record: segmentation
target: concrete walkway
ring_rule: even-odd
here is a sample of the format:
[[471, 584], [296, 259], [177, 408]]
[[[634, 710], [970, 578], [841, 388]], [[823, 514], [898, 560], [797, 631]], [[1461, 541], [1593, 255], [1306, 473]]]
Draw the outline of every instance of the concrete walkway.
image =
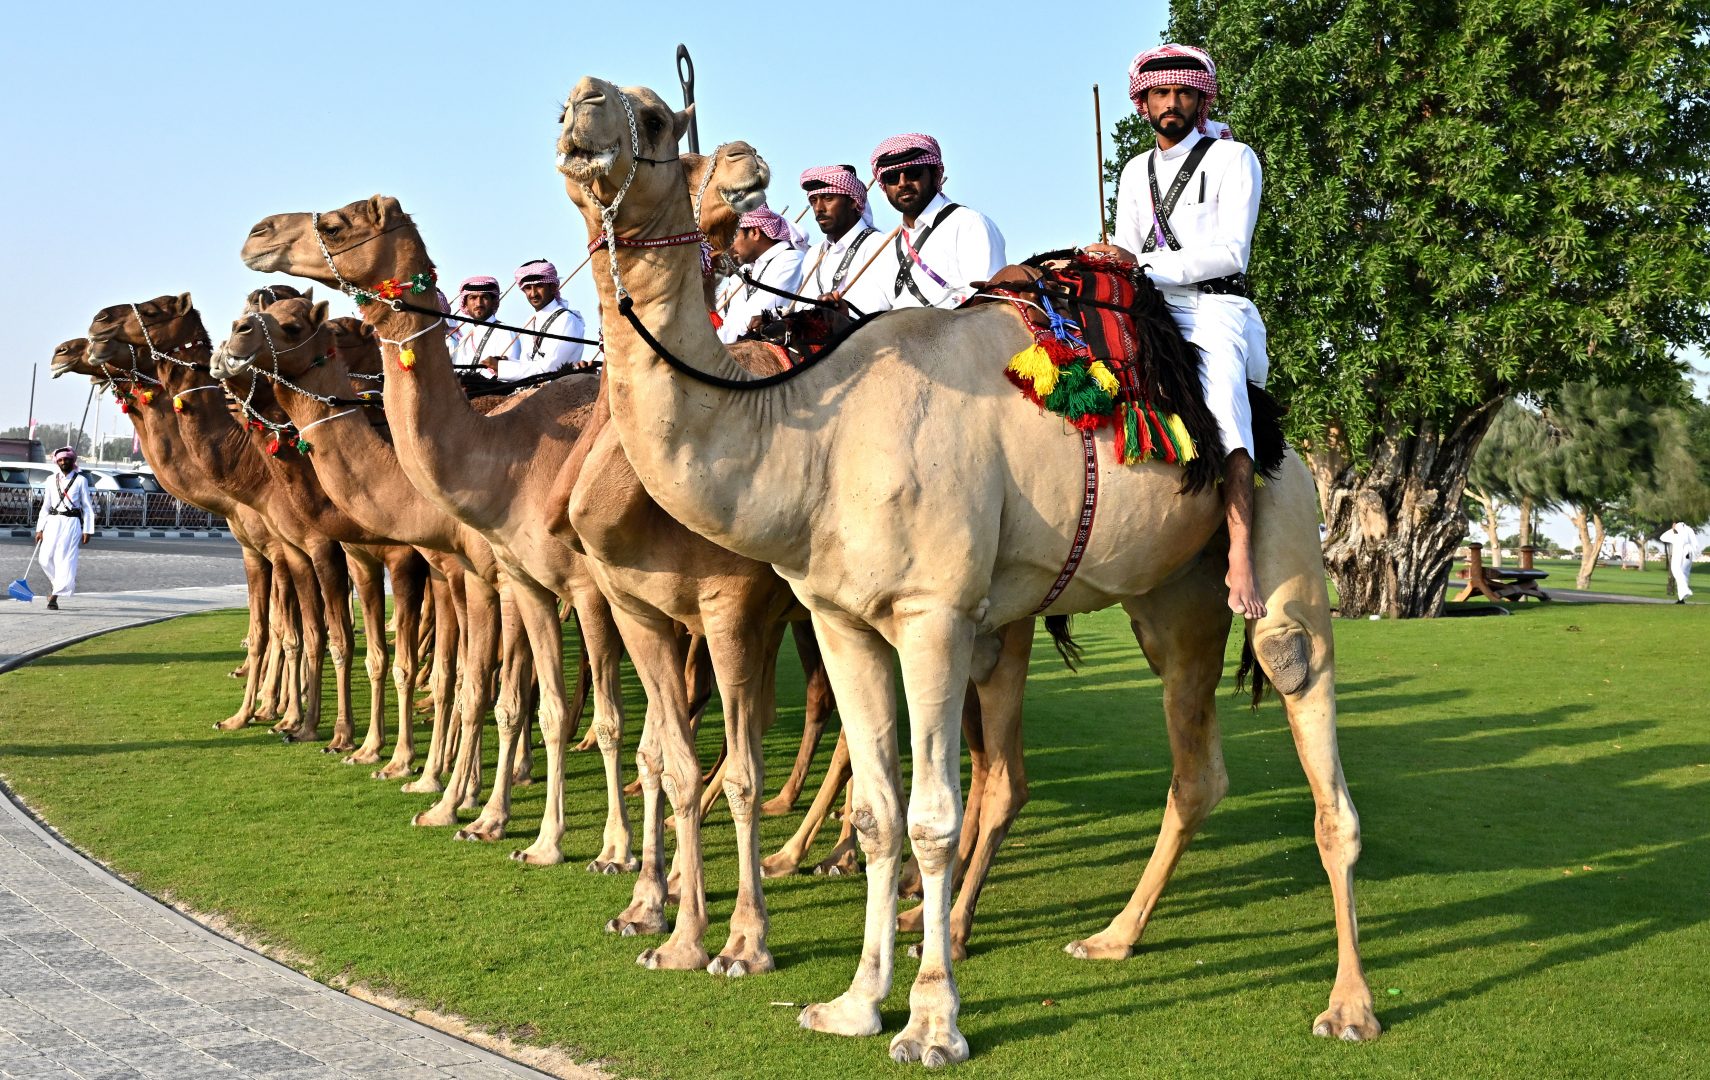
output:
[[[0, 1072], [7, 1076], [99, 1080], [151, 1077], [185, 1080], [244, 1077], [314, 1080], [325, 1078], [465, 1078], [485, 1080], [546, 1075], [322, 985], [209, 931], [134, 889], [49, 834], [0, 787]], [[0, 671], [101, 632], [193, 612], [243, 605], [241, 585], [144, 593], [77, 594], [60, 613], [6, 599], [0, 611]]]

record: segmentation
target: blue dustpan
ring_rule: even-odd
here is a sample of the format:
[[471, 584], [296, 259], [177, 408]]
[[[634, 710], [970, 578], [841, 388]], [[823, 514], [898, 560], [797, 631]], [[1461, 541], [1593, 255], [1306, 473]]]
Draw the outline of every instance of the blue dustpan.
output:
[[27, 576], [41, 545], [38, 543], [32, 554], [23, 576], [12, 581], [7, 588], [7, 595], [18, 601], [28, 603], [33, 601], [35, 595], [27, 583]]

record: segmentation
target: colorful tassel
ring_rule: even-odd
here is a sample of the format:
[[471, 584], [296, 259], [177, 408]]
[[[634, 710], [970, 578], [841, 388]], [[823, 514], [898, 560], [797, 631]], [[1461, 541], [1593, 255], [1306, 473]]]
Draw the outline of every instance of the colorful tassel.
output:
[[266, 452], [272, 456], [277, 456], [281, 448], [280, 437], [276, 433], [266, 446]]
[[1125, 403], [1122, 407], [1122, 422], [1118, 430], [1119, 448], [1118, 452], [1119, 462], [1123, 464], [1133, 464], [1140, 459], [1142, 445], [1136, 409], [1131, 403]]
[[1114, 397], [1120, 389], [1120, 383], [1114, 374], [1103, 361], [1095, 360], [1089, 364], [1088, 369], [1091, 376], [1101, 389]]
[[1190, 435], [1179, 415], [1173, 413], [1168, 416], [1167, 420], [1172, 438], [1179, 449], [1178, 455], [1181, 462], [1185, 463], [1194, 459], [1197, 453]]
[[150, 405], [154, 399], [156, 391], [149, 389], [143, 389], [137, 392], [137, 396], [140, 400], [140, 403], [145, 406]]
[[312, 446], [306, 439], [299, 436], [294, 443], [294, 448], [299, 454], [306, 455], [310, 454], [312, 450]]
[[1100, 387], [1089, 373], [1086, 365], [1078, 363], [1058, 368], [1055, 386], [1044, 402], [1046, 407], [1084, 430], [1099, 426], [1110, 413], [1114, 405], [1114, 398]]
[[1006, 370], [1018, 379], [1026, 382], [1022, 389], [1029, 389], [1041, 401], [1051, 395], [1057, 384], [1060, 370], [1041, 346], [1036, 344], [1015, 355], [1010, 362]]
[[182, 397], [175, 395], [173, 399], [173, 409], [175, 413], [182, 413], [184, 409], [184, 401]]
[[416, 363], [416, 355], [413, 349], [404, 346], [400, 351], [398, 364], [401, 370], [408, 371], [413, 370]]

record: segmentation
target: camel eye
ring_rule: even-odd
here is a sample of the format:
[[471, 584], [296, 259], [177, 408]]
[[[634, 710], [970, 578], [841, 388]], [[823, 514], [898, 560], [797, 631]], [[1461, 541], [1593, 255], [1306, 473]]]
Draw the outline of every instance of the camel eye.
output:
[[657, 117], [649, 116], [646, 122], [650, 131], [657, 133], [663, 130], [664, 126], [663, 122]]

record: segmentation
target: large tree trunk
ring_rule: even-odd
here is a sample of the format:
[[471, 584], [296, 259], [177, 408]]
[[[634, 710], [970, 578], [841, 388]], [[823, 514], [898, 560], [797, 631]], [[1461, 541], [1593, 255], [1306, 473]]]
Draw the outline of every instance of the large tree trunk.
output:
[[1533, 544], [1534, 527], [1533, 518], [1535, 511], [1532, 496], [1523, 496], [1520, 501], [1519, 508], [1519, 534], [1521, 546], [1525, 547]]
[[1402, 434], [1396, 427], [1374, 434], [1362, 460], [1356, 460], [1335, 429], [1320, 443], [1306, 447], [1307, 459], [1317, 480], [1328, 539], [1324, 551], [1327, 569], [1338, 592], [1338, 612], [1344, 617], [1433, 617], [1441, 613], [1453, 553], [1465, 536], [1468, 523], [1461, 505], [1471, 458], [1501, 403], [1489, 402], [1445, 429], [1433, 422], [1421, 422], [1414, 434]]
[[1600, 555], [1605, 536], [1604, 524], [1600, 514], [1583, 507], [1575, 507], [1572, 519], [1576, 527], [1581, 543], [1581, 559], [1575, 587], [1582, 591], [1588, 589]]
[[1638, 548], [1637, 569], [1642, 572], [1647, 569], [1647, 556], [1648, 538], [1642, 534], [1638, 534], [1633, 538], [1637, 544]]

